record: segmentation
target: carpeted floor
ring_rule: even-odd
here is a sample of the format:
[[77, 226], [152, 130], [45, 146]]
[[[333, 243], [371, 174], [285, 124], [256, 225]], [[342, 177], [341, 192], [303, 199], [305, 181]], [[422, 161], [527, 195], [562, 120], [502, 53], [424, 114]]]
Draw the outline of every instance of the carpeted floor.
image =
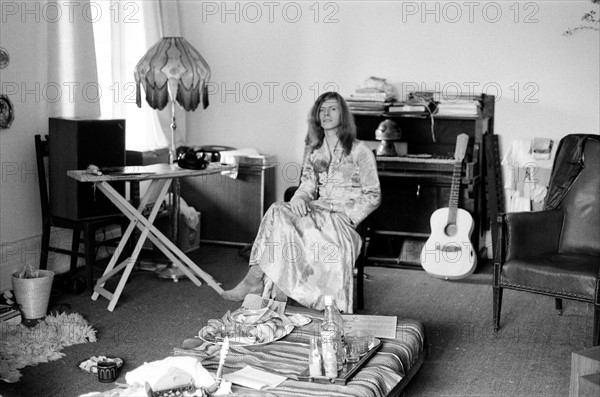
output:
[[[489, 264], [484, 264], [468, 279], [450, 282], [431, 277], [422, 271], [406, 269], [366, 268], [370, 280], [365, 282], [366, 302], [364, 313], [389, 315], [417, 319], [424, 323], [427, 331], [429, 355], [422, 368], [406, 389], [405, 396], [568, 396], [571, 353], [590, 347], [593, 310], [586, 304], [565, 302], [563, 316], [556, 316], [553, 299], [529, 294], [505, 291], [500, 333], [494, 333], [492, 329], [491, 269]], [[94, 302], [86, 295], [63, 295], [54, 302], [70, 304], [72, 311], [80, 313], [97, 329], [98, 342], [64, 348], [67, 357], [48, 363], [24, 368], [22, 381], [14, 384], [0, 383], [0, 395], [7, 397], [46, 396], [69, 397], [93, 391], [109, 390], [115, 385], [99, 383], [95, 377], [78, 369], [76, 363], [93, 355], [107, 355], [121, 357], [125, 362], [117, 381], [124, 382], [124, 374], [145, 362], [161, 359], [167, 356], [187, 338], [193, 337], [208, 319], [220, 317], [225, 311], [239, 307], [239, 303], [223, 301], [209, 286], [196, 287], [188, 280], [174, 282], [157, 278], [150, 273], [136, 272], [130, 279], [114, 312], [108, 312], [105, 298]], [[235, 248], [205, 246], [189, 256], [227, 288], [235, 285], [245, 274], [246, 264]]]

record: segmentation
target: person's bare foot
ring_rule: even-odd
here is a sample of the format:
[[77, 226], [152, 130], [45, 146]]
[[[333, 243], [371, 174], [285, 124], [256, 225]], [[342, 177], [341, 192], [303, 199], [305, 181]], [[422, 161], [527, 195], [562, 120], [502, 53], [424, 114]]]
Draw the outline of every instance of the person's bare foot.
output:
[[274, 300], [281, 302], [287, 302], [288, 297], [287, 296], [277, 285], [273, 285], [273, 290], [272, 295]]
[[231, 301], [243, 301], [247, 294], [256, 294], [261, 295], [263, 290], [263, 286], [253, 285], [244, 280], [234, 288], [230, 290], [225, 291], [220, 295], [225, 299]]
[[234, 288], [230, 290], [224, 291], [221, 295], [224, 299], [232, 301], [242, 301], [249, 294], [256, 294], [261, 295], [264, 288], [263, 279], [264, 274], [258, 265], [252, 265], [244, 279]]

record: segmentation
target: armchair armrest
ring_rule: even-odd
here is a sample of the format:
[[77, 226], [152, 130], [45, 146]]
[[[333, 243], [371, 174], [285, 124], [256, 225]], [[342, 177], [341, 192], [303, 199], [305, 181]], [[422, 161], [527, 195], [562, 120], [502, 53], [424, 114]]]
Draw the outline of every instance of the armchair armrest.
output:
[[499, 227], [503, 235], [500, 239], [504, 241], [504, 247], [506, 251], [505, 260], [543, 255], [548, 254], [557, 253], [560, 239], [564, 215], [563, 211], [558, 209], [544, 211], [508, 213], [502, 216], [502, 222]]
[[286, 189], [284, 193], [284, 200], [285, 202], [289, 202], [295, 193], [298, 188], [298, 186], [291, 186]]

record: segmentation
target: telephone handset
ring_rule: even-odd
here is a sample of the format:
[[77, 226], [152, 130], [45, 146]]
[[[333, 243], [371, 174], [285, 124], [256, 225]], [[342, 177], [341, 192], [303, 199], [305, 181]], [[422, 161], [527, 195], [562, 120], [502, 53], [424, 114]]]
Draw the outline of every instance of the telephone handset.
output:
[[235, 148], [224, 146], [208, 146], [194, 147], [182, 146], [178, 148], [177, 164], [182, 168], [199, 170], [204, 169], [212, 162], [220, 162], [221, 158], [220, 151], [233, 150]]

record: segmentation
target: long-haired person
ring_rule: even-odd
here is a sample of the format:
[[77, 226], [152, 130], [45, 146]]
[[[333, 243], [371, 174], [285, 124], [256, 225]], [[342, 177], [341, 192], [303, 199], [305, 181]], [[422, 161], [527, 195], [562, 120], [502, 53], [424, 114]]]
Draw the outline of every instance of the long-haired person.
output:
[[318, 98], [310, 111], [304, 161], [299, 188], [288, 203], [277, 202], [270, 207], [263, 218], [251, 251], [249, 273], [236, 287], [221, 294], [227, 300], [241, 301], [249, 293], [262, 294], [265, 281], [271, 281], [278, 296], [284, 295], [307, 307], [320, 310], [324, 309], [323, 296], [333, 295], [340, 310], [352, 313], [353, 287], [353, 267], [360, 250], [361, 238], [354, 228], [380, 205], [381, 193], [374, 153], [363, 142], [356, 139], [356, 129], [353, 117], [343, 97], [334, 92], [326, 92]]

